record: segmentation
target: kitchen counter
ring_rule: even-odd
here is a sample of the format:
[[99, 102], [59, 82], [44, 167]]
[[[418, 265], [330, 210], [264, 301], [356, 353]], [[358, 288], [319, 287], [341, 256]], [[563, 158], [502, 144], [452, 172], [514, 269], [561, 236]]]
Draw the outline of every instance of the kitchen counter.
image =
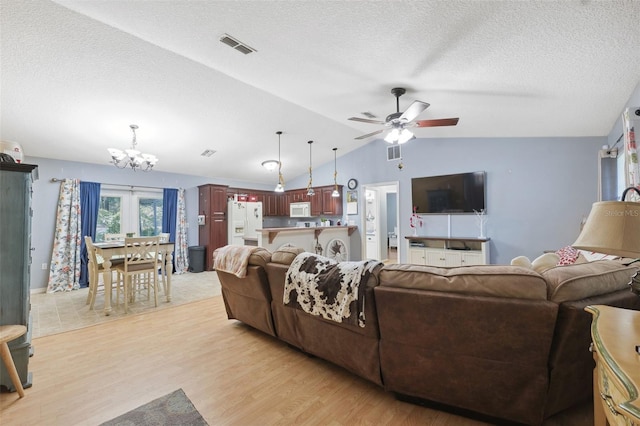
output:
[[307, 251], [312, 252], [316, 252], [316, 248], [318, 244], [323, 248], [323, 255], [327, 255], [326, 250], [329, 242], [335, 239], [342, 240], [349, 249], [349, 237], [359, 228], [356, 226], [328, 226], [326, 227], [286, 227], [257, 229], [258, 237], [258, 246], [263, 247], [271, 251], [275, 251], [278, 247], [288, 243], [301, 247]]

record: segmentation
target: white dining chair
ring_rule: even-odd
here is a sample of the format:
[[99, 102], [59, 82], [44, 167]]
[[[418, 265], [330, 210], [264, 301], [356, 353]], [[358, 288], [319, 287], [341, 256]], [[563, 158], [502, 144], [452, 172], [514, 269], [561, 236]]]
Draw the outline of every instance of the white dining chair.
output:
[[155, 304], [156, 308], [158, 303], [157, 291], [158, 285], [158, 267], [159, 237], [141, 237], [125, 238], [124, 246], [125, 257], [123, 263], [114, 267], [124, 284], [124, 298], [125, 312], [128, 312], [128, 302], [135, 302], [135, 297], [138, 292], [143, 289], [147, 289], [147, 300], [150, 300], [150, 292], [153, 291]]
[[[90, 304], [89, 309], [93, 309], [95, 304], [96, 296], [101, 287], [104, 292], [104, 277], [103, 280], [103, 285], [100, 287], [100, 274], [104, 274], [104, 259], [100, 253], [100, 249], [94, 245], [91, 236], [85, 236], [85, 242], [88, 258], [89, 289], [86, 304]], [[122, 285], [121, 281], [117, 279], [117, 273], [116, 276], [116, 280], [113, 279], [114, 266], [124, 262], [124, 258], [111, 259], [112, 265], [112, 290], [114, 286], [117, 290], [117, 294], [119, 294]], [[116, 302], [119, 298], [117, 296]]]

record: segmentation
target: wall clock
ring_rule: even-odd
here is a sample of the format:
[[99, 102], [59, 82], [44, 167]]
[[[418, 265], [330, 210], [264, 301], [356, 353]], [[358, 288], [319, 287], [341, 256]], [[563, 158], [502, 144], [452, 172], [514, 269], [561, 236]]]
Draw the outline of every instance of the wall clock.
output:
[[348, 180], [347, 185], [348, 189], [353, 190], [358, 186], [358, 182], [356, 179], [352, 178]]

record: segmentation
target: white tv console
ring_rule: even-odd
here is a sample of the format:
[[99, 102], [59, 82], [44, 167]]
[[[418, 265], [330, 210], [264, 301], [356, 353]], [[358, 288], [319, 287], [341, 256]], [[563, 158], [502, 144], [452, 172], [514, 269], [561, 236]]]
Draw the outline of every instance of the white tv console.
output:
[[405, 238], [408, 242], [408, 259], [409, 263], [423, 265], [447, 267], [482, 265], [490, 263], [489, 248], [489, 243], [490, 238], [442, 237], [406, 236]]

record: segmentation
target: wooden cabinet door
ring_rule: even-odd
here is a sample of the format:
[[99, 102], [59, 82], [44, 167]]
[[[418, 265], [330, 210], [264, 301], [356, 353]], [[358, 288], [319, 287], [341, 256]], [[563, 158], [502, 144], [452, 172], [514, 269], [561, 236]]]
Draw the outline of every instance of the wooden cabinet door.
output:
[[322, 192], [320, 188], [314, 188], [315, 195], [311, 196], [307, 196], [308, 200], [310, 203], [311, 212], [311, 216], [321, 216], [323, 213], [323, 201]]
[[227, 195], [228, 187], [220, 185], [203, 185], [199, 187], [199, 204], [198, 213], [205, 215], [205, 224], [199, 226], [199, 245], [206, 247], [205, 254], [205, 258], [206, 270], [211, 270], [213, 266], [212, 255], [215, 249], [227, 245]]
[[[326, 215], [335, 216], [341, 216], [343, 212], [342, 203], [343, 199], [342, 196], [338, 197], [332, 197], [334, 186], [330, 186], [328, 187], [322, 187], [322, 201], [323, 209], [322, 214]], [[337, 190], [342, 194], [342, 188], [340, 185]]]
[[426, 253], [424, 249], [420, 248], [413, 248], [409, 249], [409, 263], [414, 264], [421, 265], [425, 265], [427, 264]]
[[212, 210], [210, 214], [218, 216], [222, 215], [225, 216], [227, 209], [227, 187], [223, 186], [211, 185], [211, 206]]

